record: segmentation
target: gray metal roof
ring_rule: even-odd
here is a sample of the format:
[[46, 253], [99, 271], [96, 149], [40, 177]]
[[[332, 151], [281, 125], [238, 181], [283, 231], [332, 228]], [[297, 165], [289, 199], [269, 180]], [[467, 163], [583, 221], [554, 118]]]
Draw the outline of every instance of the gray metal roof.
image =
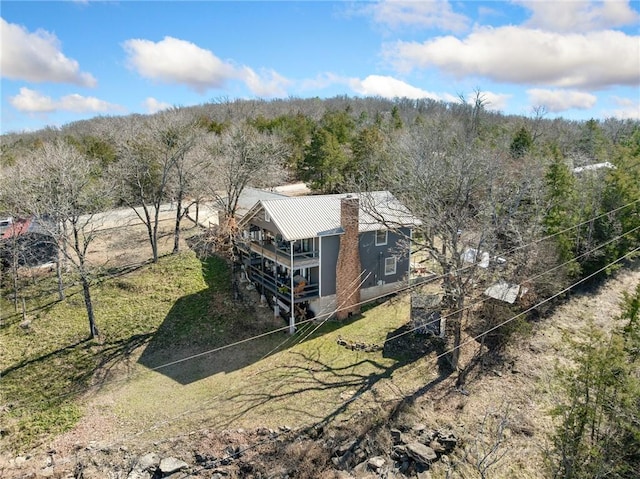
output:
[[266, 211], [275, 225], [286, 241], [291, 241], [319, 236], [333, 235], [344, 233], [340, 223], [341, 199], [350, 196], [359, 198], [360, 209], [359, 216], [359, 232], [382, 230], [403, 226], [417, 225], [419, 221], [388, 191], [377, 191], [375, 192], [328, 195], [319, 195], [262, 200], [252, 208], [247, 217], [251, 216], [262, 210]]
[[[279, 193], [250, 187], [245, 187], [242, 191], [238, 199], [238, 202], [236, 210], [236, 217], [241, 218], [257, 203], [262, 200], [287, 198], [287, 196]], [[224, 207], [224, 202], [228, 199], [224, 197], [215, 202], [216, 207], [222, 210]]]
[[488, 296], [492, 298], [506, 302], [512, 304], [516, 301], [520, 292], [520, 286], [516, 284], [510, 284], [502, 280], [497, 283], [493, 285], [486, 289], [484, 293]]

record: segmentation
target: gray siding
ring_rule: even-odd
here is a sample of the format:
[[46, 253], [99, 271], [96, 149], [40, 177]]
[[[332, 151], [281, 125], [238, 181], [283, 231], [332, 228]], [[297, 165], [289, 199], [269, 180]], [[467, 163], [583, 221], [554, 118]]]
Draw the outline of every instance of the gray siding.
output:
[[322, 296], [334, 295], [336, 292], [336, 268], [338, 256], [340, 240], [340, 235], [335, 235], [333, 236], [328, 236], [320, 237], [321, 243], [321, 265], [320, 270], [321, 278], [321, 292]]
[[[362, 276], [367, 278], [362, 286], [365, 288], [375, 286], [381, 281], [385, 284], [392, 283], [406, 279], [406, 275], [408, 271], [409, 261], [405, 239], [409, 234], [409, 228], [404, 228], [397, 232], [389, 231], [387, 237], [387, 243], [384, 245], [376, 246], [375, 242], [376, 232], [365, 232], [360, 234], [360, 238], [359, 251], [361, 264], [364, 272]], [[385, 275], [385, 258], [396, 256], [396, 270], [395, 274]]]
[[[398, 233], [389, 231], [386, 245], [375, 246], [375, 232], [362, 232], [359, 237], [359, 252], [363, 275], [361, 279], [365, 280], [361, 287], [366, 288], [376, 286], [380, 280], [387, 284], [405, 280], [409, 266], [409, 259], [406, 249], [405, 238], [409, 236], [410, 228], [403, 228]], [[323, 297], [336, 294], [336, 269], [341, 235], [322, 237], [321, 258], [321, 292]], [[385, 259], [392, 256], [396, 256], [396, 274], [385, 275]]]

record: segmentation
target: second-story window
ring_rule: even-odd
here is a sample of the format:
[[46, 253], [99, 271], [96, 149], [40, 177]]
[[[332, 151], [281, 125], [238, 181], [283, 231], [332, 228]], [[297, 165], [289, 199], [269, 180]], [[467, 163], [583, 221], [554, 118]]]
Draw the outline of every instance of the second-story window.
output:
[[386, 258], [385, 259], [385, 275], [391, 275], [396, 274], [396, 258], [394, 257], [388, 257]]
[[266, 211], [264, 211], [264, 219], [266, 222], [270, 222], [270, 216], [268, 212]]
[[377, 232], [376, 230], [375, 245], [378, 246], [382, 246], [387, 244], [388, 236], [388, 231], [386, 230], [378, 230]]

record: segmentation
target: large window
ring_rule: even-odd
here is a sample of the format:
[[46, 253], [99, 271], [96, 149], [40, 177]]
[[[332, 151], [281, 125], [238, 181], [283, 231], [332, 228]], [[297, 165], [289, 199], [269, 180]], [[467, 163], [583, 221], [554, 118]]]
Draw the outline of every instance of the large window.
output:
[[388, 231], [386, 230], [378, 230], [377, 232], [376, 230], [375, 244], [376, 246], [380, 246], [388, 244], [387, 243], [388, 235]]
[[385, 275], [392, 275], [396, 273], [396, 258], [392, 256], [392, 257], [385, 258]]

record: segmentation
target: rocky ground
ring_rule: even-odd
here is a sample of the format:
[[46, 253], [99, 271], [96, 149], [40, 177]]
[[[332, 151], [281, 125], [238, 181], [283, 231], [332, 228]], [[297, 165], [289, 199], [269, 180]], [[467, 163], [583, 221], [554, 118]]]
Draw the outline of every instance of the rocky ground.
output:
[[278, 429], [234, 430], [215, 432], [204, 430], [157, 442], [145, 448], [119, 446], [114, 448], [93, 443], [76, 445], [69, 455], [61, 455], [54, 449], [35, 455], [24, 455], [0, 460], [0, 471], [5, 479], [17, 478], [148, 479], [170, 478], [181, 479], [190, 477], [215, 479], [230, 478], [374, 478], [430, 477], [428, 470], [436, 463], [449, 464], [448, 456], [458, 446], [458, 439], [451, 431], [431, 429], [420, 423], [400, 423], [397, 428], [386, 429], [372, 428], [367, 434], [354, 438], [349, 429], [327, 430], [316, 428], [303, 432], [290, 430], [286, 425]]
[[[181, 479], [190, 477], [214, 479], [239, 478], [271, 479], [300, 478], [340, 479], [357, 478], [480, 478], [478, 463], [496, 441], [501, 424], [505, 426], [504, 443], [493, 458], [499, 460], [486, 477], [543, 478], [541, 454], [546, 435], [553, 425], [547, 413], [556, 398], [549, 387], [554, 365], [564, 357], [563, 334], [577, 335], [588, 320], [604, 329], [610, 328], [623, 291], [630, 291], [640, 280], [640, 269], [636, 264], [594, 291], [583, 291], [556, 309], [553, 316], [538, 323], [532, 336], [514, 346], [500, 363], [488, 364], [481, 374], [470, 376], [464, 391], [456, 390], [452, 375], [409, 395], [398, 390], [397, 400], [384, 403], [375, 418], [364, 414], [349, 421], [314, 426], [306, 430], [293, 430], [284, 424], [274, 429], [265, 428], [216, 430], [199, 429], [153, 440], [98, 442], [86, 439], [95, 435], [86, 432], [104, 431], [104, 437], [118, 438], [118, 424], [100, 421], [89, 411], [74, 430], [34, 450], [18, 454], [0, 452], [0, 478], [7, 479], [53, 478], [58, 479]], [[346, 337], [343, 347], [377, 349], [377, 345], [357, 343]], [[424, 353], [408, 338], [406, 344], [395, 343], [400, 350]], [[493, 428], [487, 442], [477, 440], [490, 424]], [[388, 388], [398, 388], [390, 381]]]

